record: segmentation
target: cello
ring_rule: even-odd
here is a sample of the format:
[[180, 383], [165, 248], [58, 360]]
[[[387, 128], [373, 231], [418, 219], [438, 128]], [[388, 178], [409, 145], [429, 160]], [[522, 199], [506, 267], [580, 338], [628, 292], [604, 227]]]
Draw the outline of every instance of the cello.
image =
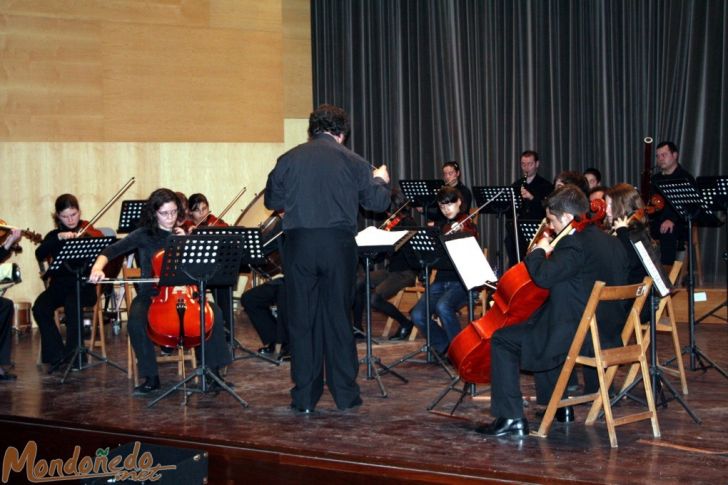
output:
[[[154, 296], [148, 311], [148, 321], [147, 332], [150, 338], [155, 344], [166, 347], [194, 347], [201, 344], [200, 331], [200, 306], [197, 296], [197, 288], [193, 285], [186, 286], [160, 286], [158, 295]], [[211, 306], [206, 301], [204, 310], [205, 322], [205, 339], [209, 338], [212, 332], [214, 316]], [[154, 277], [161, 275], [164, 250], [160, 250], [152, 257], [152, 266]]]
[[[549, 291], [536, 285], [529, 275], [525, 262], [521, 261], [508, 270], [501, 278], [492, 297], [494, 304], [481, 318], [473, 321], [453, 339], [448, 350], [448, 357], [456, 368], [462, 380], [471, 383], [490, 383], [491, 347], [491, 339], [494, 332], [503, 327], [524, 322], [548, 299]], [[588, 224], [600, 221], [606, 213], [606, 205], [603, 200], [599, 199], [591, 202], [592, 216], [581, 221], [572, 221], [549, 243], [553, 249], [560, 240], [575, 231], [581, 231]], [[533, 240], [543, 234], [542, 229], [547, 225], [545, 220]]]

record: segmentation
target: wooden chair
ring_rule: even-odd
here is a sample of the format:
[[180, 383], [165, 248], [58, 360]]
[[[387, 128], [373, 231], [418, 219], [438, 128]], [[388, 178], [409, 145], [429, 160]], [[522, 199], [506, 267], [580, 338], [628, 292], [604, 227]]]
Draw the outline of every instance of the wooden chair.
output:
[[101, 301], [103, 293], [101, 285], [96, 285], [96, 303], [93, 308], [93, 315], [91, 329], [91, 334], [89, 339], [85, 341], [85, 345], [91, 348], [92, 351], [94, 347], [100, 347], [101, 351], [101, 355], [105, 358], [107, 357], [106, 351], [103, 312], [104, 307]]
[[[660, 437], [660, 433], [649, 371], [639, 316], [646, 300], [652, 283], [650, 278], [646, 277], [641, 284], [607, 287], [604, 282], [596, 282], [581, 319], [553, 393], [546, 409], [544, 417], [538, 430], [532, 434], [541, 437], [546, 437], [558, 408], [590, 402], [594, 403], [586, 419], [586, 425], [592, 425], [603, 409], [611, 446], [615, 449], [618, 445], [615, 429], [618, 426], [646, 419], [651, 421], [654, 438]], [[636, 363], [640, 365], [648, 410], [616, 418], [613, 415], [608, 392], [616, 371], [620, 365]], [[596, 312], [599, 301], [634, 300], [628, 315], [623, 336], [627, 333], [634, 336], [635, 343], [610, 349], [601, 349]], [[574, 369], [575, 363], [596, 368], [599, 384], [598, 392], [575, 397], [563, 398], [570, 377]], [[578, 355], [588, 332], [590, 336], [594, 352], [594, 358]]]
[[[675, 312], [671, 295], [668, 295], [660, 300], [659, 304], [655, 311], [656, 332], [667, 332], [671, 333], [672, 337], [674, 353], [677, 364], [677, 369], [661, 365], [658, 358], [656, 363], [659, 368], [664, 372], [680, 378], [683, 395], [688, 395], [688, 388], [675, 317]], [[683, 265], [683, 261], [675, 261], [668, 275], [669, 281], [674, 285], [677, 280]], [[630, 369], [624, 381], [622, 388], [623, 391], [630, 385], [637, 376], [639, 369], [638, 365], [634, 364]], [[646, 353], [650, 343], [650, 331], [649, 322], [642, 324], [643, 335], [642, 340]], [[660, 322], [667, 309], [667, 323]], [[628, 336], [630, 335], [623, 335], [623, 339]]]
[[[186, 351], [182, 348], [178, 348], [176, 353], [168, 356], [157, 356], [157, 362], [161, 363], [176, 362], [178, 369], [178, 375], [183, 376], [185, 361], [189, 361], [194, 369], [197, 367], [196, 355], [193, 348]], [[129, 279], [141, 277], [141, 268], [122, 267], [123, 280], [128, 280], [124, 283], [125, 287], [125, 297], [128, 310], [131, 306], [133, 285], [128, 282]], [[128, 335], [127, 338], [127, 354], [128, 378], [133, 379], [135, 387], [139, 385], [136, 363], [136, 357]]]
[[[402, 312], [401, 306], [403, 298], [405, 294], [416, 294], [416, 299], [415, 304], [425, 292], [425, 287], [417, 278], [413, 286], [406, 287], [401, 290], [389, 301]], [[387, 338], [394, 322], [393, 318], [389, 317], [386, 322], [382, 335], [383, 338]], [[414, 326], [410, 335], [409, 341], [414, 341], [418, 333], [418, 328]], [[434, 281], [437, 271], [436, 269], [431, 271], [430, 280], [430, 284]]]

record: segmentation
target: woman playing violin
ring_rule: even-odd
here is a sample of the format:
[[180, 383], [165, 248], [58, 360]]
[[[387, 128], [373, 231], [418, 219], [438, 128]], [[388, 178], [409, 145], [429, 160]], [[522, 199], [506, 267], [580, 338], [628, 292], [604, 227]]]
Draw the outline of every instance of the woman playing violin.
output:
[[[95, 283], [104, 278], [103, 270], [107, 263], [118, 256], [137, 250], [142, 278], [153, 277], [152, 264], [153, 255], [165, 247], [167, 238], [173, 235], [184, 235], [184, 231], [176, 226], [179, 213], [182, 209], [181, 202], [175, 193], [168, 189], [162, 188], [153, 191], [142, 211], [139, 227], [123, 239], [105, 248], [92, 267], [89, 281]], [[134, 395], [146, 395], [160, 388], [160, 381], [158, 373], [155, 346], [147, 335], [148, 314], [153, 298], [158, 292], [156, 286], [150, 283], [139, 283], [137, 295], [129, 308], [128, 333], [137, 358], [139, 374], [146, 380], [134, 389]], [[207, 364], [217, 373], [222, 366], [228, 365], [232, 360], [229, 350], [225, 342], [224, 330], [218, 306], [213, 305], [214, 319], [212, 334], [205, 342]]]
[[[437, 352], [444, 355], [452, 339], [460, 332], [461, 327], [458, 310], [467, 304], [468, 292], [454, 268], [446, 268], [442, 267], [438, 270], [434, 281], [430, 287], [430, 308], [432, 313], [431, 317], [437, 314], [442, 324], [442, 328], [430, 319], [431, 344]], [[457, 221], [462, 221], [467, 214], [464, 208], [463, 199], [459, 191], [452, 187], [444, 187], [438, 192], [437, 200], [439, 208], [444, 217], [441, 223], [440, 228], [444, 234], [454, 229], [455, 233], [463, 231], [468, 232], [472, 235], [477, 234], [477, 229], [470, 219], [463, 223]], [[426, 332], [426, 298], [421, 298], [411, 311], [412, 321], [422, 332]]]
[[[49, 278], [47, 287], [35, 300], [32, 310], [41, 335], [41, 362], [50, 364], [50, 372], [58, 370], [66, 358], [70, 358], [76, 346], [79, 328], [77, 324], [79, 316], [77, 312], [75, 274], [63, 267]], [[77, 238], [82, 234], [88, 237], [100, 237], [104, 235], [81, 219], [81, 212], [77, 198], [71, 194], [63, 194], [56, 199], [54, 217], [57, 227], [46, 235], [36, 251], [36, 257], [41, 265], [56, 257], [61, 250], [66, 240]], [[81, 291], [81, 307], [92, 306], [96, 303], [95, 287], [85, 284]], [[55, 321], [54, 311], [61, 306], [64, 308], [67, 331], [65, 345]]]
[[229, 225], [222, 220], [218, 218], [211, 213], [209, 207], [209, 203], [205, 195], [200, 193], [195, 193], [190, 196], [189, 201], [189, 207], [190, 219], [192, 224], [192, 228], [199, 227], [214, 226], [223, 227]]
[[[11, 332], [14, 309], [14, 302], [8, 299], [0, 296], [0, 381], [16, 380], [16, 375], [5, 371], [4, 367], [11, 365], [11, 351], [12, 337]], [[0, 264], [8, 258], [15, 243], [21, 238], [22, 234], [20, 229], [15, 228], [9, 231], [8, 235], [0, 246]]]

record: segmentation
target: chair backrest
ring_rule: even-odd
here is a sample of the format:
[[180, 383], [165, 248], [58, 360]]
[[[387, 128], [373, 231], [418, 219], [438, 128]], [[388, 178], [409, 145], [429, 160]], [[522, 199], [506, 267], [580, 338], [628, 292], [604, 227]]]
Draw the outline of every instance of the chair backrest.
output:
[[[683, 262], [677, 259], [673, 264], [669, 273], [668, 278], [671, 284], [674, 286], [681, 272], [683, 266]], [[659, 300], [660, 301], [658, 306], [655, 310], [655, 321], [659, 322], [662, 316], [668, 302], [671, 297], [669, 295]], [[673, 314], [670, 318], [674, 318]]]
[[[124, 280], [127, 280], [141, 277], [141, 268], [135, 267], [131, 267], [124, 266], [122, 269], [122, 275]], [[125, 281], [124, 286], [124, 296], [126, 301], [127, 309], [131, 307], [131, 302], [133, 298], [132, 294], [133, 286], [129, 281]]]

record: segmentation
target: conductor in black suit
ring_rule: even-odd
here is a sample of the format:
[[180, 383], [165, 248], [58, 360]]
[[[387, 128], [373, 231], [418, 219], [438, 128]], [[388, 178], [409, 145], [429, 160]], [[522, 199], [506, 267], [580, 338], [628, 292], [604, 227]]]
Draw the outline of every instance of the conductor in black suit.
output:
[[306, 414], [313, 411], [323, 392], [324, 375], [337, 407], [343, 410], [362, 404], [356, 379], [359, 365], [351, 324], [351, 312], [356, 282], [357, 248], [355, 239], [359, 206], [377, 212], [385, 211], [390, 205], [389, 176], [385, 165], [372, 171], [369, 163], [343, 145], [349, 131], [348, 115], [341, 109], [331, 105], [321, 105], [311, 115], [309, 121], [309, 141], [294, 148], [280, 157], [268, 178], [265, 194], [265, 205], [270, 209], [285, 213], [282, 223], [285, 236], [282, 255], [285, 278], [291, 357], [291, 373], [295, 388], [291, 389], [292, 408]]
[[[546, 405], [549, 401], [595, 281], [605, 281], [607, 285], [627, 284], [628, 259], [622, 244], [590, 223], [580, 231], [574, 230], [590, 206], [583, 191], [572, 185], [566, 185], [553, 193], [546, 201], [546, 215], [552, 229], [557, 233], [568, 231], [552, 250], [548, 238], [542, 238], [524, 260], [529, 274], [535, 284], [550, 291], [548, 299], [527, 322], [503, 328], [495, 332], [492, 339], [491, 358], [491, 413], [495, 418], [494, 422], [476, 428], [477, 432], [492, 436], [515, 435], [522, 436], [528, 434], [528, 424], [523, 412], [522, 394], [519, 382], [519, 368], [533, 372], [536, 385], [537, 403]], [[603, 347], [609, 348], [620, 344], [620, 334], [626, 318], [626, 306], [621, 302], [612, 305], [600, 304], [597, 315]], [[556, 416], [561, 421], [573, 420], [573, 410], [567, 408]]]

